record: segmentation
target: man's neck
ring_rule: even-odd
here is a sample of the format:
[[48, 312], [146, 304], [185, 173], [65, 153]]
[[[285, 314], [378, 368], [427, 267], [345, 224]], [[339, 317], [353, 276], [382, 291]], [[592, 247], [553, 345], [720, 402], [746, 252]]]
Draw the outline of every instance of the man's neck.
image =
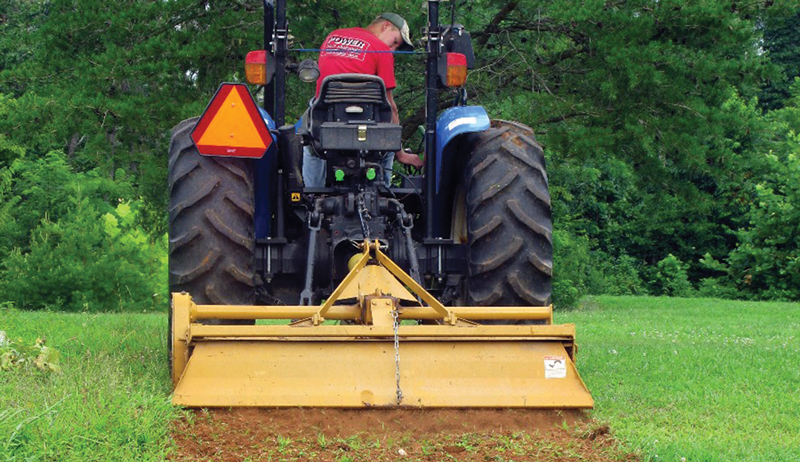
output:
[[372, 25], [366, 28], [369, 32], [373, 34], [376, 38], [379, 38], [381, 33], [381, 28], [382, 24], [375, 24], [377, 25]]

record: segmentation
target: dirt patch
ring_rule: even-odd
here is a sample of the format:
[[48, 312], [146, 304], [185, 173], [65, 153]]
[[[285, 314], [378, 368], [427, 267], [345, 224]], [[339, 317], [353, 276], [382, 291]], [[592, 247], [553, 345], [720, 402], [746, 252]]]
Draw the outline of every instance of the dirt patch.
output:
[[610, 434], [608, 427], [594, 423], [582, 411], [480, 410], [373, 410], [297, 409], [237, 409], [233, 410], [188, 410], [172, 430], [176, 451], [170, 459], [174, 461], [209, 461], [314, 460], [343, 462], [366, 461], [437, 461], [441, 460], [476, 461], [551, 461], [572, 460], [603, 461], [636, 460], [633, 456], [621, 453]]

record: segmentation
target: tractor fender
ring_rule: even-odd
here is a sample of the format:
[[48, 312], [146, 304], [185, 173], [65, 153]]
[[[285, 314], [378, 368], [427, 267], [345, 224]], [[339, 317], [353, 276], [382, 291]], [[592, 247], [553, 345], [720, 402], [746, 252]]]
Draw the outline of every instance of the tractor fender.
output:
[[277, 170], [276, 166], [277, 158], [277, 147], [278, 143], [274, 132], [276, 124], [267, 111], [259, 107], [259, 111], [267, 126], [273, 139], [273, 141], [264, 156], [259, 159], [255, 160], [254, 177], [255, 208], [254, 219], [256, 238], [261, 239], [268, 237], [271, 231], [271, 219], [272, 211], [275, 206], [275, 198], [270, 196], [277, 182]]
[[[460, 135], [467, 133], [480, 132], [487, 130], [490, 126], [490, 120], [487, 113], [483, 107], [479, 106], [456, 106], [448, 109], [442, 112], [437, 121], [436, 130], [436, 193], [439, 193], [442, 166], [444, 163], [443, 154], [448, 143]], [[454, 151], [447, 151], [449, 156]]]

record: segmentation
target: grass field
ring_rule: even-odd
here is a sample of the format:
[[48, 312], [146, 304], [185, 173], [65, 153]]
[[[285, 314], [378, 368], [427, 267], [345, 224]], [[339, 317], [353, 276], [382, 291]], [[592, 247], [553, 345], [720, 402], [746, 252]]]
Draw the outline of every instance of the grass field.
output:
[[[556, 315], [556, 322], [576, 322], [579, 342], [578, 366], [597, 403], [592, 417], [606, 423], [626, 449], [639, 454], [643, 460], [696, 461], [800, 461], [800, 304], [735, 302], [714, 300], [631, 297], [601, 297], [585, 301], [581, 309]], [[62, 373], [45, 373], [32, 368], [0, 373], [0, 460], [107, 461], [164, 460], [173, 448], [168, 428], [182, 413], [169, 405], [170, 384], [165, 364], [166, 314], [72, 314], [24, 312], [0, 308], [0, 330], [31, 344], [41, 335], [61, 353]]]
[[583, 302], [583, 308], [557, 317], [556, 322], [575, 322], [578, 330], [578, 367], [596, 402], [595, 418], [609, 423], [613, 433], [629, 448], [642, 454], [644, 460], [691, 461], [800, 461], [800, 304], [738, 302], [704, 299], [624, 297], [602, 297]]
[[0, 330], [6, 331], [10, 338], [22, 338], [25, 343], [32, 344], [38, 336], [46, 336], [48, 345], [61, 352], [62, 373], [45, 373], [31, 367], [21, 371], [0, 372], [0, 460], [97, 461], [163, 461], [171, 445], [168, 434], [168, 425], [179, 413], [169, 404], [170, 383], [165, 360], [166, 314], [70, 314], [14, 311], [0, 311]]

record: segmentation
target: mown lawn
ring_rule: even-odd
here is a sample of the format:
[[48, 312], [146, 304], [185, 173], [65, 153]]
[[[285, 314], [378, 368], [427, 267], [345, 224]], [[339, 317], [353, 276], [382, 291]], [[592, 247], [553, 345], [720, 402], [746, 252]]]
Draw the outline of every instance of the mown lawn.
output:
[[647, 297], [601, 297], [584, 301], [582, 309], [557, 315], [556, 322], [575, 322], [578, 332], [578, 367], [596, 401], [595, 418], [609, 423], [613, 433], [630, 449], [642, 454], [644, 460], [691, 461], [800, 461], [800, 304]]
[[[735, 302], [704, 299], [681, 299], [634, 297], [601, 297], [585, 301], [581, 309], [556, 315], [556, 322], [576, 322], [578, 331], [578, 368], [596, 400], [595, 418], [609, 424], [614, 434], [629, 450], [639, 453], [644, 460], [703, 461], [800, 461], [800, 304]], [[181, 414], [169, 405], [170, 384], [165, 364], [166, 314], [71, 314], [18, 311], [0, 308], [0, 330], [31, 344], [40, 336], [47, 336], [47, 344], [61, 352], [62, 373], [45, 373], [32, 368], [0, 373], [0, 460], [106, 461], [165, 460], [173, 446], [168, 435], [169, 424]]]

